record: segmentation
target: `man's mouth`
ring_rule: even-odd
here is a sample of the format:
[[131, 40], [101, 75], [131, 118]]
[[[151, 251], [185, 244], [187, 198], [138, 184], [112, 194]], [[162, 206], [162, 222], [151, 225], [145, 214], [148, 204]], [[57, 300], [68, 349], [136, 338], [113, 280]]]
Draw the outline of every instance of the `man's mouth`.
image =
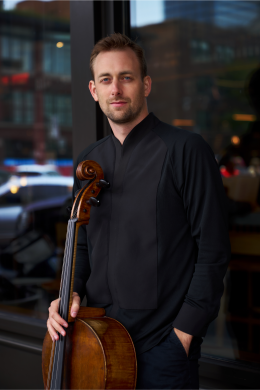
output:
[[123, 101], [117, 101], [109, 103], [114, 106], [112, 107], [119, 107], [123, 106], [127, 104], [127, 102]]

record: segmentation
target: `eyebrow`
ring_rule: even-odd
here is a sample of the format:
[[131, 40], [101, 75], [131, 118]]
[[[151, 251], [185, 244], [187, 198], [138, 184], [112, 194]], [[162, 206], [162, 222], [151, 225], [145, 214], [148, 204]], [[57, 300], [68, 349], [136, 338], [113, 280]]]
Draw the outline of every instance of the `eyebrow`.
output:
[[[134, 73], [132, 71], [126, 70], [127, 71], [123, 71], [119, 73], [120, 76], [125, 74], [129, 74], [133, 75]], [[97, 77], [100, 78], [107, 76], [111, 76], [111, 74], [109, 73], [102, 73]]]

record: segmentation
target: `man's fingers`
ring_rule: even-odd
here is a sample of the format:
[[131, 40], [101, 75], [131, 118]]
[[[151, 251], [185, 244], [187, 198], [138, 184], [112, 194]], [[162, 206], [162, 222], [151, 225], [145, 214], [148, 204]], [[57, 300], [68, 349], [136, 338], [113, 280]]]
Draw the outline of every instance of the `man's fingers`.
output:
[[66, 321], [57, 313], [53, 313], [51, 314], [50, 312], [50, 318], [49, 316], [50, 321], [52, 319], [59, 324], [63, 326], [68, 327], [68, 325]]
[[[49, 317], [47, 323], [47, 327], [50, 335], [53, 341], [59, 339], [59, 337], [57, 333], [58, 332], [64, 336], [66, 335], [66, 333], [63, 327], [68, 327], [68, 323], [58, 314], [59, 306], [59, 299], [56, 299], [56, 300], [52, 302], [49, 308]], [[73, 297], [71, 309], [71, 315], [72, 317], [76, 317], [79, 310], [80, 304], [80, 298], [78, 294], [74, 292]]]
[[51, 304], [49, 308], [49, 312], [58, 312], [60, 298], [57, 299], [51, 302]]
[[76, 317], [78, 313], [80, 306], [80, 298], [78, 294], [77, 293], [73, 293], [73, 297], [71, 309], [71, 315], [72, 317]]
[[50, 336], [52, 339], [52, 341], [58, 340], [59, 337], [55, 330], [51, 324], [49, 319], [48, 318], [47, 325], [48, 331], [50, 335]]
[[66, 335], [66, 333], [62, 326], [52, 318], [49, 318], [48, 323], [48, 330], [50, 327], [51, 331], [51, 335], [55, 337], [55, 339], [57, 339], [59, 338], [54, 336], [58, 336], [56, 332], [54, 331], [57, 331], [58, 332], [64, 336]]
[[58, 314], [59, 304], [59, 299], [56, 299], [56, 300], [52, 302], [49, 308], [49, 319], [53, 319], [59, 324], [63, 326], [68, 327], [68, 325], [66, 321], [62, 319], [62, 317]]

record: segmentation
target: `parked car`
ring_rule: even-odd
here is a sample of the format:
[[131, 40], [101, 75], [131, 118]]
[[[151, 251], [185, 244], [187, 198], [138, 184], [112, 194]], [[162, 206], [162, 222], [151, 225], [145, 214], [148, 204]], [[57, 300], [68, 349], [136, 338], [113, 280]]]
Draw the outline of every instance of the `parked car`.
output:
[[14, 174], [18, 176], [39, 176], [43, 175], [52, 176], [61, 176], [57, 169], [55, 165], [48, 164], [44, 165], [34, 164], [30, 164], [28, 165], [20, 165], [15, 168], [15, 170]]
[[[13, 239], [28, 230], [30, 223], [35, 229], [38, 225], [42, 230], [47, 229], [51, 229], [51, 222], [46, 222], [53, 211], [61, 208], [70, 202], [73, 183], [73, 178], [71, 177], [40, 175], [38, 176], [21, 176], [23, 177], [12, 176], [7, 182], [0, 186], [0, 243], [1, 247], [5, 246]], [[35, 218], [41, 214], [41, 220]]]

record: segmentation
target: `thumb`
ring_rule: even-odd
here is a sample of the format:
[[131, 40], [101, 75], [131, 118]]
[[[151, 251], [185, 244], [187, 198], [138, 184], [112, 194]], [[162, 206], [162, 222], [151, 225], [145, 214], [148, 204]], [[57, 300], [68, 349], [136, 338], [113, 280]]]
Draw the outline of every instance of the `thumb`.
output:
[[78, 313], [80, 306], [80, 298], [78, 294], [74, 292], [73, 295], [72, 299], [71, 314], [72, 317], [76, 317]]

